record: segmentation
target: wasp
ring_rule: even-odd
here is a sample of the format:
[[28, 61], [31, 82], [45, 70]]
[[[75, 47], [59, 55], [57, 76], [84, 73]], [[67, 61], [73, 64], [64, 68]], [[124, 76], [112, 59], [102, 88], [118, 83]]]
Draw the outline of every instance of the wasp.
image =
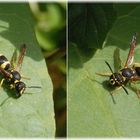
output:
[[[5, 81], [7, 82], [10, 87], [10, 89], [15, 89], [16, 93], [15, 91], [15, 96], [18, 98], [23, 94], [26, 88], [42, 88], [38, 86], [35, 86], [27, 87], [25, 83], [22, 81], [22, 77], [20, 73], [21, 68], [24, 56], [25, 56], [26, 49], [26, 45], [24, 43], [21, 47], [20, 52], [18, 59], [17, 65], [15, 67], [11, 67], [14, 65], [12, 64], [10, 64], [13, 63], [13, 59], [11, 59], [11, 62], [11, 63], [10, 63], [6, 57], [4, 55], [0, 54], [0, 73], [2, 73], [3, 77], [3, 78], [0, 83], [1, 87], [3, 83]], [[14, 59], [14, 56], [13, 57]]]
[[[130, 49], [128, 54], [127, 59], [123, 68], [115, 72], [114, 73], [109, 63], [106, 60], [105, 62], [109, 68], [111, 72], [111, 74], [101, 74], [97, 73], [98, 75], [105, 76], [109, 76], [109, 84], [117, 89], [119, 89], [123, 88], [123, 89], [127, 95], [128, 93], [128, 92], [126, 88], [125, 89], [125, 85], [129, 82], [129, 83], [133, 82], [138, 81], [140, 80], [140, 64], [138, 63], [136, 63], [132, 64], [134, 59], [134, 51], [136, 47], [137, 38], [137, 34], [135, 33], [132, 38], [131, 42], [130, 43]], [[137, 89], [136, 88], [134, 89], [136, 92], [138, 97], [140, 98], [139, 94]], [[114, 92], [111, 93], [111, 94], [112, 95]]]

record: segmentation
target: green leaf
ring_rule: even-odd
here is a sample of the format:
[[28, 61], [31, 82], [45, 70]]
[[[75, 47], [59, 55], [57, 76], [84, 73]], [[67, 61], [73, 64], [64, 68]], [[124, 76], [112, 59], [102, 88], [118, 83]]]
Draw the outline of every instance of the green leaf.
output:
[[24, 43], [27, 45], [27, 49], [25, 57], [22, 66], [21, 74], [32, 79], [30, 80], [22, 79], [26, 84], [28, 86], [41, 86], [41, 89], [32, 88], [28, 88], [25, 92], [20, 98], [16, 99], [12, 96], [15, 92], [11, 90], [7, 87], [6, 82], [0, 89], [0, 105], [1, 103], [0, 110], [0, 136], [3, 137], [55, 137], [55, 126], [53, 104], [53, 100], [52, 95], [53, 89], [51, 80], [47, 70], [45, 62], [43, 58], [35, 37], [33, 26], [33, 19], [32, 19], [28, 4], [22, 4], [24, 3], [17, 4], [15, 3], [11, 4], [7, 4], [1, 3], [0, 13], [0, 53], [3, 54], [10, 60], [15, 50], [15, 49], [20, 50], [20, 45]]
[[[134, 91], [133, 92], [128, 84], [126, 88], [127, 88], [129, 95], [126, 94], [123, 89], [116, 91], [111, 87], [109, 86], [108, 82], [109, 78], [100, 76], [95, 74], [96, 72], [101, 73], [106, 73], [110, 72], [109, 68], [105, 63], [106, 60], [111, 66], [113, 70], [114, 66], [114, 60], [113, 55], [116, 48], [120, 48], [120, 57], [122, 61], [122, 67], [126, 60], [129, 50], [129, 46], [132, 36], [136, 32], [140, 33], [140, 27], [139, 29], [140, 21], [140, 17], [138, 16], [140, 12], [140, 7], [138, 3], [138, 6], [127, 14], [126, 16], [118, 17], [113, 25], [113, 26], [106, 37], [102, 46], [104, 49], [96, 51], [92, 58], [88, 59], [79, 51], [79, 47], [73, 43], [69, 47], [69, 73], [68, 78], [69, 76], [68, 84], [69, 82], [68, 92], [69, 90], [68, 99], [68, 136], [71, 137], [140, 137], [140, 118], [139, 120], [140, 112], [140, 101]], [[140, 48], [139, 41], [140, 43], [140, 38], [138, 35], [138, 43], [137, 47], [135, 51], [135, 62], [140, 62]], [[110, 95], [111, 90], [115, 92], [113, 97], [115, 98], [116, 104], [114, 104]], [[140, 84], [136, 83], [137, 87], [140, 88]]]

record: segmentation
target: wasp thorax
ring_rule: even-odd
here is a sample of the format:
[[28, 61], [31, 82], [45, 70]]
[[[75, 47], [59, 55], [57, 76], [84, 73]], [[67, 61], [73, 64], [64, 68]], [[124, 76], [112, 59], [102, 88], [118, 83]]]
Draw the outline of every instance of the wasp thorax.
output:
[[17, 71], [13, 71], [15, 70], [11, 71], [12, 77], [14, 82], [16, 80], [20, 81], [21, 77], [20, 73]]
[[14, 70], [9, 71], [11, 70], [7, 71], [10, 73], [10, 77], [6, 78], [7, 82], [12, 83], [16, 83], [16, 82], [21, 80], [21, 76], [19, 72]]
[[134, 71], [132, 69], [128, 68], [125, 68], [120, 71], [122, 71], [122, 75], [128, 79], [131, 79], [132, 76], [134, 76]]

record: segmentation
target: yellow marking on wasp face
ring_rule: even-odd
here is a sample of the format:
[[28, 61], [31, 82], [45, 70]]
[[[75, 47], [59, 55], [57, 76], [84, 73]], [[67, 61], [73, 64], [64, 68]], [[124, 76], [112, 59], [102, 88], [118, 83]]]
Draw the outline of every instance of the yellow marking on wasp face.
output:
[[21, 93], [22, 95], [25, 90], [25, 88], [24, 88], [20, 91], [20, 95]]
[[10, 74], [10, 78], [13, 78], [13, 76], [14, 75]]
[[110, 79], [110, 84], [112, 85], [116, 84], [115, 83], [114, 79]]
[[10, 89], [13, 89], [14, 87], [14, 85], [12, 84], [10, 84]]
[[3, 54], [0, 54], [0, 56], [3, 56]]
[[19, 82], [19, 80], [15, 80], [14, 82], [15, 84]]
[[2, 63], [0, 67], [3, 69], [5, 69], [6, 65], [11, 63], [8, 61], [4, 62], [3, 65]]

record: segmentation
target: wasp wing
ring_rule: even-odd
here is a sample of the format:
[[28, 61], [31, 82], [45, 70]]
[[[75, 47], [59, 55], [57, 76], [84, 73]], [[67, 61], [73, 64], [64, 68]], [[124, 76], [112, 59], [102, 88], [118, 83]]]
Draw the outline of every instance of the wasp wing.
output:
[[26, 49], [26, 45], [24, 43], [21, 47], [20, 54], [19, 55], [17, 64], [14, 69], [19, 72], [20, 72], [22, 65], [23, 60], [25, 55]]
[[128, 56], [124, 67], [125, 67], [125, 68], [129, 66], [133, 63], [134, 55], [134, 50], [136, 46], [136, 38], [137, 34], [135, 33], [132, 38], [132, 40], [130, 44], [130, 48]]
[[11, 67], [13, 70], [15, 68], [17, 59], [17, 50], [15, 48], [15, 50], [10, 61]]
[[114, 57], [113, 55], [114, 59], [114, 69], [117, 73], [122, 67], [121, 64], [120, 53], [120, 49], [118, 48], [117, 47], [114, 51]]

